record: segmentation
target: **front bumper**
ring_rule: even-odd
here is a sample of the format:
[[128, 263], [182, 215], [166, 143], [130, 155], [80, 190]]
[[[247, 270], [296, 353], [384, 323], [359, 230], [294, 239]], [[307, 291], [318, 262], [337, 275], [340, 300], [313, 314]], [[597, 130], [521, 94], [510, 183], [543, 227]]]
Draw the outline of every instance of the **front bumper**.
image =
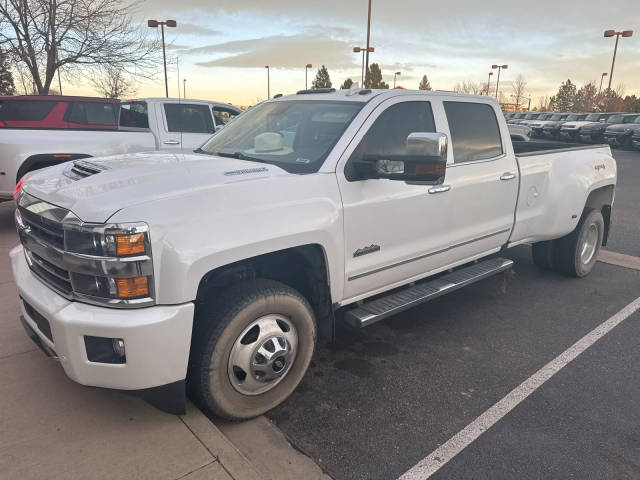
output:
[[606, 133], [604, 137], [606, 142], [610, 145], [616, 147], [620, 147], [625, 145], [628, 141], [630, 137], [627, 133], [622, 132], [620, 133]]
[[[32, 274], [25, 259], [23, 248], [19, 245], [10, 252], [13, 274], [21, 299], [21, 313], [27, 326], [36, 334], [43, 349], [58, 358], [67, 376], [73, 380], [83, 385], [125, 390], [137, 390], [148, 389], [184, 381], [186, 375], [190, 346], [194, 309], [194, 303], [123, 310], [90, 305], [68, 300], [53, 291]], [[124, 363], [115, 364], [89, 361], [84, 336], [119, 338], [124, 340], [126, 359]], [[50, 331], [48, 339], [47, 325]], [[25, 302], [32, 307], [25, 307]]]
[[559, 133], [562, 138], [574, 140], [579, 133], [579, 130], [563, 130], [561, 129]]

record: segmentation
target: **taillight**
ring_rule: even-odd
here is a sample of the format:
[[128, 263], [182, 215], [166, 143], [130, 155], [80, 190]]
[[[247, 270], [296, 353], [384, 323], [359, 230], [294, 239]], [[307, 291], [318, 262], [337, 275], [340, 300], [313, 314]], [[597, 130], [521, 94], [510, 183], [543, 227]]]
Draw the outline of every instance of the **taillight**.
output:
[[24, 177], [20, 179], [20, 180], [15, 187], [13, 194], [13, 198], [16, 199], [22, 187], [24, 181]]

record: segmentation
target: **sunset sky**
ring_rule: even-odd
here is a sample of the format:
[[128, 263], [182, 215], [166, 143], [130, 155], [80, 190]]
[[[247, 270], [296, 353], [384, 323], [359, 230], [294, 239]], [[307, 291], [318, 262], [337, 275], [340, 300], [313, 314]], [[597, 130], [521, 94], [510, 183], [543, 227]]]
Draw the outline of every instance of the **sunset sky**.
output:
[[[580, 85], [590, 81], [599, 82], [601, 72], [609, 71], [615, 38], [603, 38], [604, 29], [636, 29], [633, 38], [621, 38], [612, 85], [625, 84], [625, 94], [640, 94], [640, 5], [638, 0], [580, 1], [537, 0], [533, 2], [452, 0], [447, 2], [423, 0], [389, 1], [373, 0], [371, 43], [375, 48], [370, 61], [380, 63], [386, 81], [392, 82], [394, 71], [403, 72], [397, 83], [407, 88], [416, 88], [423, 74], [427, 74], [434, 88], [448, 90], [461, 81], [485, 82], [492, 63], [507, 63], [510, 68], [501, 74], [501, 88], [507, 95], [511, 94], [510, 82], [520, 73], [529, 81], [527, 90], [533, 97], [532, 106], [536, 105], [540, 96], [553, 94], [561, 82], [569, 78]], [[139, 5], [136, 18], [176, 19], [179, 27], [166, 30], [170, 58], [174, 64], [169, 72], [169, 96], [177, 96], [178, 82], [174, 59], [179, 58], [181, 80], [186, 77], [187, 97], [217, 100], [243, 105], [253, 104], [267, 96], [265, 64], [271, 65], [271, 93], [291, 93], [304, 87], [304, 65], [311, 62], [310, 82], [319, 66], [325, 63], [336, 88], [348, 77], [359, 80], [361, 55], [352, 53], [352, 46], [365, 45], [367, 0], [326, 0], [322, 2], [299, 0], [259, 1], [150, 0]], [[137, 96], [164, 96], [164, 87], [161, 70], [155, 82], [144, 82], [138, 90]], [[63, 83], [64, 93], [93, 94], [90, 87], [76, 81]]]

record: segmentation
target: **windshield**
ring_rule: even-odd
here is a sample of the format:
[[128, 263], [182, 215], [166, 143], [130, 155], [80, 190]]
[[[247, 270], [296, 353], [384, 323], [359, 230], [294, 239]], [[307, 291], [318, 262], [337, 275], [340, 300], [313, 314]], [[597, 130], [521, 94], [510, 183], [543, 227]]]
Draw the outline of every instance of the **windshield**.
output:
[[625, 119], [626, 118], [622, 115], [613, 115], [607, 119], [607, 123], [623, 123]]
[[538, 117], [538, 120], [546, 120], [550, 118], [552, 116], [548, 114], [543, 114]]
[[563, 116], [561, 115], [552, 115], [549, 120], [553, 121], [557, 121], [561, 120]]
[[347, 127], [363, 106], [365, 102], [325, 101], [282, 101], [263, 103], [252, 108], [240, 116], [215, 135], [197, 151], [213, 155], [228, 156], [276, 165], [292, 173], [312, 173], [318, 170], [329, 153]]
[[629, 123], [640, 123], [640, 116], [636, 117], [635, 117], [632, 122]]
[[533, 119], [537, 118], [538, 114], [530, 114], [526, 115], [525, 119], [530, 120], [528, 119]]
[[599, 121], [600, 117], [600, 114], [590, 114], [586, 116], [585, 120], [587, 121], [591, 121], [595, 122]]

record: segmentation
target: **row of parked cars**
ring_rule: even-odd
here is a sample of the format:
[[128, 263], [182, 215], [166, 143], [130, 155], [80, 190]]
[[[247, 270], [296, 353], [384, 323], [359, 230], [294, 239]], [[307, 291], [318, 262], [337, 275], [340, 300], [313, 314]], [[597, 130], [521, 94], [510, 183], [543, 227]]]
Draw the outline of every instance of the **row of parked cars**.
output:
[[525, 112], [521, 113], [505, 113], [508, 124], [531, 128], [531, 137], [544, 137], [558, 140], [573, 141], [583, 143], [607, 143], [614, 147], [640, 150], [640, 114], [636, 113], [564, 113], [542, 112]]

